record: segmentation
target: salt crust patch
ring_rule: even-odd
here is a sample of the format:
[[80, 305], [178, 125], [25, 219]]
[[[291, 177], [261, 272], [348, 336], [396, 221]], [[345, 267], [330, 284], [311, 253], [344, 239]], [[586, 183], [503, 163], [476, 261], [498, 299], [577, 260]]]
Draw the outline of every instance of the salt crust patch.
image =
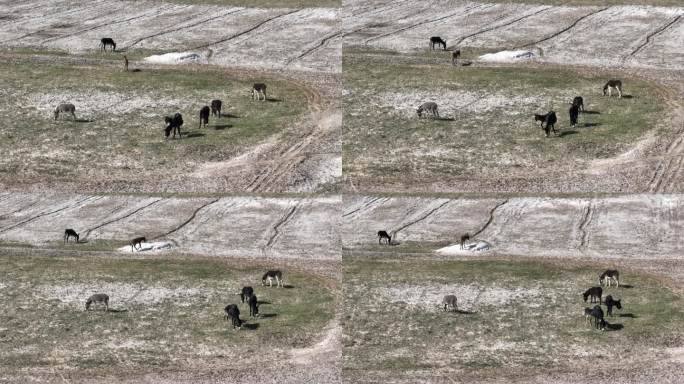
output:
[[56, 284], [42, 285], [35, 288], [34, 296], [50, 300], [56, 300], [69, 307], [84, 307], [85, 300], [91, 295], [97, 293], [106, 293], [110, 298], [110, 307], [114, 308], [128, 304], [155, 305], [169, 300], [178, 301], [182, 305], [184, 300], [194, 297], [206, 297], [210, 292], [199, 288], [181, 287], [170, 288], [159, 285], [151, 285], [94, 281], [88, 283]]
[[158, 55], [154, 55], [144, 58], [145, 62], [153, 64], [161, 64], [174, 65], [183, 64], [202, 63], [206, 64], [207, 60], [200, 54], [193, 52], [174, 52]]
[[393, 303], [404, 303], [426, 310], [436, 311], [441, 310], [440, 303], [445, 295], [456, 295], [458, 302], [458, 308], [462, 310], [475, 311], [482, 307], [489, 306], [501, 307], [516, 302], [524, 301], [527, 307], [541, 307], [541, 300], [546, 300], [541, 288], [520, 288], [510, 289], [496, 286], [484, 287], [473, 284], [466, 285], [460, 284], [445, 284], [428, 286], [412, 285], [402, 285], [394, 287], [373, 289], [373, 293]]
[[145, 252], [156, 252], [168, 250], [172, 249], [172, 244], [169, 242], [161, 241], [159, 242], [144, 242], [139, 245], [140, 246], [136, 245], [135, 250], [129, 245], [124, 246], [117, 249], [120, 252], [134, 253]]

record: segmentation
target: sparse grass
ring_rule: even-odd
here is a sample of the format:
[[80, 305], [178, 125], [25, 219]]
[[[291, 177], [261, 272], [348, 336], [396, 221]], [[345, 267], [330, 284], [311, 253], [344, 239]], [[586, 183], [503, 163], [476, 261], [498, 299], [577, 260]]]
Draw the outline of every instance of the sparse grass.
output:
[[[252, 358], [265, 359], [272, 348], [298, 348], [315, 343], [325, 325], [334, 316], [333, 295], [319, 278], [284, 269], [286, 284], [294, 286], [289, 289], [261, 287], [260, 278], [264, 268], [231, 266], [228, 262], [200, 260], [142, 260], [91, 258], [16, 256], [3, 252], [0, 256], [0, 301], [4, 304], [0, 318], [0, 371], [7, 374], [25, 374], [34, 369], [75, 369], [82, 376], [114, 374], [122, 369], [142, 373], [166, 368], [195, 370], [200, 360], [205, 366], [243, 364]], [[239, 297], [234, 294], [242, 285], [253, 285], [260, 301], [270, 302], [261, 306], [260, 312], [268, 316], [250, 320], [247, 306], [239, 303]], [[102, 286], [110, 288], [110, 313], [99, 310], [84, 311], [84, 300]], [[234, 330], [223, 317], [223, 307], [230, 303], [238, 303], [244, 319], [255, 329]]]
[[[446, 65], [444, 53], [423, 53], [395, 57], [378, 50], [373, 54], [367, 49], [360, 51], [349, 49], [344, 54], [345, 89], [346, 88], [343, 144], [344, 158], [343, 171], [361, 185], [378, 184], [398, 186], [427, 185], [438, 183], [454, 186], [456, 193], [460, 181], [518, 178], [528, 174], [575, 164], [574, 172], [586, 161], [611, 158], [629, 149], [634, 142], [655, 125], [656, 114], [662, 110], [662, 99], [653, 85], [643, 81], [624, 77], [625, 91], [632, 98], [602, 97], [601, 88], [608, 75], [580, 74], [568, 70], [510, 67], [453, 67]], [[559, 121], [556, 126], [560, 136], [547, 138], [532, 116], [552, 109], [556, 111]], [[579, 125], [571, 129], [568, 119], [569, 103], [576, 94], [584, 97], [586, 110], [598, 112], [581, 114]], [[442, 120], [418, 119], [414, 110], [425, 100], [439, 103]]]
[[305, 8], [328, 7], [335, 8], [341, 6], [341, 0], [170, 0], [173, 2], [184, 4], [202, 4], [239, 6], [255, 8]]
[[[0, 81], [4, 84], [0, 106], [0, 149], [6, 154], [0, 161], [0, 177], [5, 183], [60, 182], [95, 183], [108, 180], [139, 182], [151, 177], [158, 180], [171, 173], [188, 172], [203, 162], [227, 160], [267, 137], [279, 134], [306, 110], [305, 92], [291, 83], [267, 76], [256, 78], [234, 75], [224, 71], [196, 71], [186, 68], [150, 69], [134, 74], [106, 67], [76, 66], [32, 61], [28, 58], [0, 63]], [[183, 114], [185, 136], [180, 140], [163, 140], [164, 116], [178, 111]], [[209, 128], [198, 129], [198, 110], [216, 98], [223, 100], [223, 113], [239, 117], [210, 118]], [[52, 111], [59, 102], [75, 103], [77, 122], [69, 119], [54, 121]], [[254, 81], [265, 81], [269, 87], [269, 96], [276, 102], [257, 102], [251, 100], [249, 92]]]
[[[614, 330], [603, 332], [591, 328], [584, 323], [583, 308], [591, 305], [582, 301], [581, 293], [587, 288], [596, 284], [597, 271], [602, 267], [566, 267], [536, 262], [482, 261], [434, 261], [402, 259], [401, 264], [387, 260], [373, 261], [354, 257], [345, 259], [345, 306], [349, 313], [344, 319], [344, 366], [347, 377], [382, 377], [386, 380], [407, 373], [419, 375], [438, 375], [456, 371], [468, 377], [495, 378], [510, 374], [536, 375], [533, 367], [543, 368], [546, 373], [593, 367], [598, 357], [605, 369], [613, 369], [613, 363], [644, 360], [643, 351], [676, 346], [682, 339], [684, 304], [683, 299], [651, 277], [626, 273], [623, 280], [632, 288], [606, 288], [604, 295], [610, 294], [622, 300], [623, 309], [606, 318]], [[418, 297], [428, 297], [450, 285], [473, 291], [472, 299], [459, 297], [459, 309], [470, 313], [445, 313], [438, 307], [441, 296], [427, 303], [410, 301]], [[498, 289], [505, 304], [488, 302], [487, 289]]]

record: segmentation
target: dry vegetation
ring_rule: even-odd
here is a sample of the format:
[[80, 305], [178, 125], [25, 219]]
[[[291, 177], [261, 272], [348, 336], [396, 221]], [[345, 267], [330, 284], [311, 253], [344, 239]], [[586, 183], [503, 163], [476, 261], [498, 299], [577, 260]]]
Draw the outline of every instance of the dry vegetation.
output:
[[[286, 361], [288, 351], [316, 344], [334, 313], [333, 293], [323, 279], [284, 268], [286, 289], [261, 287], [260, 280], [263, 271], [274, 266], [246, 266], [233, 262], [210, 260], [153, 260], [111, 259], [95, 257], [28, 256], [2, 251], [0, 268], [3, 278], [0, 284], [0, 299], [4, 308], [0, 318], [0, 377], [11, 377], [18, 380], [44, 376], [45, 370], [76, 381], [114, 375], [120, 380], [168, 371], [191, 371], [200, 376], [215, 368], [243, 371], [256, 361]], [[260, 319], [249, 319], [247, 305], [239, 304], [243, 319], [249, 320], [242, 330], [233, 330], [223, 317], [223, 306], [241, 301], [235, 294], [244, 285], [252, 285], [262, 305]], [[110, 311], [96, 310], [84, 311], [84, 302], [89, 295], [101, 292], [110, 295]]]
[[[608, 331], [603, 332], [592, 329], [585, 323], [581, 292], [596, 284], [597, 271], [609, 265], [575, 266], [564, 267], [536, 262], [480, 261], [438, 261], [402, 259], [400, 264], [386, 259], [373, 261], [351, 257], [345, 260], [345, 306], [350, 309], [344, 320], [344, 377], [353, 382], [372, 382], [389, 377], [407, 382], [428, 381], [443, 382], [448, 377], [458, 377], [459, 381], [488, 381], [504, 376], [514, 381], [524, 381], [540, 375], [549, 378], [572, 374], [572, 381], [583, 381], [584, 372], [594, 371], [598, 363], [603, 371], [600, 375], [620, 380], [633, 378], [640, 369], [649, 369], [654, 364], [672, 364], [672, 355], [682, 340], [682, 316], [684, 300], [655, 278], [636, 272], [624, 273], [622, 288], [607, 288], [605, 293], [622, 299], [623, 309], [606, 318], [610, 325]], [[446, 313], [438, 307], [444, 294], [456, 294], [459, 300], [459, 313]]]

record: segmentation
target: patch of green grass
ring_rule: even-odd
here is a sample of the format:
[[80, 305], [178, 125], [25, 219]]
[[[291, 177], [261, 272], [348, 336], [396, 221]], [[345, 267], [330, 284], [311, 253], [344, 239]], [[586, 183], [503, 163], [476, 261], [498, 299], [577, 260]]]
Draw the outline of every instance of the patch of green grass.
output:
[[[343, 62], [347, 95], [344, 102], [343, 172], [351, 176], [361, 185], [428, 185], [432, 183], [455, 184], [464, 181], [516, 178], [532, 173], [577, 163], [579, 167], [588, 161], [613, 157], [625, 151], [656, 124], [656, 115], [663, 110], [661, 98], [654, 84], [620, 75], [626, 85], [623, 99], [602, 97], [601, 88], [608, 74], [580, 74], [567, 70], [512, 67], [452, 67], [444, 64], [445, 54], [429, 52], [395, 58], [380, 51], [370, 55], [368, 49], [345, 51]], [[554, 110], [560, 121], [555, 125], [560, 134], [547, 139], [532, 115]], [[568, 109], [573, 96], [583, 95], [588, 113], [581, 114], [579, 124], [574, 128], [569, 125]], [[437, 102], [442, 119], [419, 119], [416, 114], [417, 106], [426, 101]]]
[[[218, 70], [195, 71], [185, 68], [151, 69], [140, 72], [127, 72], [105, 67], [63, 65], [19, 59], [12, 62], [0, 63], [0, 80], [8, 93], [0, 105], [0, 150], [9, 155], [0, 159], [0, 178], [6, 182], [31, 183], [37, 180], [44, 182], [96, 182], [100, 180], [128, 180], [133, 183], [144, 179], [165, 177], [168, 173], [189, 172], [200, 163], [227, 160], [270, 136], [280, 134], [305, 112], [307, 100], [303, 90], [289, 82], [268, 76], [254, 78]], [[198, 128], [198, 110], [216, 98], [223, 100], [223, 118], [212, 118], [207, 128]], [[184, 116], [183, 139], [164, 140], [164, 116], [178, 112]], [[52, 112], [59, 102], [73, 102], [76, 107], [76, 122], [69, 118], [55, 121]], [[249, 92], [255, 81], [267, 82], [271, 102], [252, 102]]]
[[[623, 310], [614, 310], [614, 317], [605, 316], [610, 325], [608, 332], [596, 330], [585, 323], [583, 308], [595, 305], [582, 302], [581, 292], [594, 285], [597, 272], [601, 267], [574, 266], [568, 267], [537, 262], [402, 260], [400, 264], [389, 260], [370, 260], [360, 257], [349, 257], [344, 262], [346, 316], [344, 320], [344, 370], [352, 377], [363, 377], [368, 374], [391, 378], [410, 372], [429, 372], [437, 375], [455, 370], [482, 378], [499, 378], [501, 374], [520, 373], [520, 367], [525, 367], [526, 374], [534, 376], [537, 370], [564, 372], [585, 365], [590, 368], [598, 356], [607, 361], [627, 361], [643, 359], [642, 351], [674, 346], [672, 340], [681, 340], [684, 323], [684, 300], [655, 279], [645, 275], [624, 272], [623, 287], [604, 288], [604, 297], [609, 294], [622, 300]], [[459, 313], [446, 313], [439, 306], [442, 297], [431, 293], [443, 291], [449, 285], [473, 294], [459, 297]], [[435, 302], [413, 301], [417, 297], [434, 297]], [[504, 302], [492, 299], [497, 294]]]
[[223, 5], [237, 6], [257, 8], [306, 8], [329, 7], [335, 8], [341, 6], [341, 0], [170, 0], [173, 2], [184, 4], [200, 4]]
[[[261, 287], [259, 279], [265, 268], [238, 266], [216, 260], [147, 260], [65, 257], [16, 256], [3, 252], [0, 256], [0, 299], [4, 308], [0, 318], [0, 370], [7, 373], [24, 373], [40, 368], [77, 367], [82, 375], [112, 374], [124, 368], [143, 372], [167, 367], [182, 368], [187, 363], [195, 368], [197, 362], [225, 365], [225, 361], [240, 361], [241, 356], [263, 354], [276, 345], [280, 348], [297, 348], [313, 344], [334, 314], [334, 298], [321, 279], [299, 272], [284, 270], [285, 283], [292, 288]], [[260, 301], [268, 302], [260, 306], [261, 318], [250, 318], [246, 304], [242, 304], [236, 294], [243, 285], [252, 285]], [[223, 307], [230, 303], [237, 303], [248, 326], [235, 331], [223, 317]], [[110, 311], [106, 312], [100, 308], [84, 311], [84, 302], [89, 295], [103, 289], [110, 297]]]

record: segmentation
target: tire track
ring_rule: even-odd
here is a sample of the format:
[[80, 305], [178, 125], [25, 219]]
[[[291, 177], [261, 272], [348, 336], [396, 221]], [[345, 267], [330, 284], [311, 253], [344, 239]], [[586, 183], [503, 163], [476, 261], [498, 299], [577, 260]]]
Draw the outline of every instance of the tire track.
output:
[[579, 224], [579, 230], [581, 235], [580, 244], [580, 249], [585, 250], [589, 241], [589, 233], [587, 230], [588, 225], [590, 224], [593, 217], [594, 207], [594, 201], [589, 201], [584, 212], [581, 220]]
[[241, 8], [236, 10], [225, 13], [218, 16], [214, 16], [188, 25], [167, 30], [139, 38], [128, 45], [124, 47], [124, 51], [128, 49], [144, 40], [156, 37], [175, 32], [185, 29], [192, 28], [199, 25], [236, 13], [245, 10]]
[[395, 238], [397, 233], [404, 229], [408, 228], [408, 227], [413, 225], [426, 219], [433, 214], [451, 202], [451, 200], [447, 200], [435, 208], [434, 208], [429, 211], [424, 215], [415, 220], [412, 221], [392, 231], [391, 230], [391, 235], [394, 239]]
[[[670, 143], [665, 150], [663, 157], [647, 187], [647, 192], [652, 193], [661, 193], [665, 191], [665, 185], [673, 189], [677, 180], [682, 180], [682, 162], [684, 162], [684, 129], [679, 129], [676, 134], [677, 138]], [[665, 98], [667, 105], [674, 114], [669, 121], [672, 123], [681, 125], [684, 120], [684, 114], [681, 110], [677, 96], [668, 94]]]
[[263, 251], [272, 248], [275, 241], [281, 234], [280, 229], [285, 224], [290, 220], [297, 210], [300, 204], [300, 201], [297, 201], [288, 211], [273, 227], [273, 233], [270, 237], [266, 245], [264, 246]]
[[469, 14], [471, 9], [480, 8], [477, 10], [485, 10], [493, 7], [496, 5], [476, 5], [466, 9], [456, 12], [434, 19], [423, 20], [423, 21], [389, 32], [364, 40], [364, 45], [366, 45], [372, 41], [382, 38], [411, 29], [427, 24], [439, 21], [452, 17], [460, 15]]
[[266, 19], [249, 28], [248, 29], [238, 33], [216, 41], [191, 48], [193, 50], [203, 49], [215, 45], [224, 43], [251, 32], [259, 28], [265, 24], [276, 19], [283, 17], [302, 11], [302, 9], [296, 10], [280, 14]]
[[[158, 16], [162, 14], [165, 10], [159, 9], [146, 12], [144, 14], [132, 17], [125, 19], [121, 19], [101, 24], [88, 28], [64, 35], [43, 40], [41, 44], [48, 42], [62, 39], [74, 36], [97, 29], [131, 21], [142, 18], [153, 16]], [[187, 6], [183, 7], [178, 7], [182, 9], [187, 8]]]
[[496, 210], [498, 209], [509, 202], [509, 199], [507, 199], [495, 205], [490, 211], [490, 213], [488, 221], [484, 224], [482, 228], [472, 234], [471, 236], [473, 239], [476, 235], [477, 236], [486, 230], [493, 221]]
[[357, 213], [366, 209], [377, 201], [383, 198], [380, 197], [376, 197], [372, 198], [363, 204], [358, 208], [342, 215], [343, 218], [351, 215]]
[[513, 48], [518, 49], [536, 45], [554, 38], [568, 31], [576, 26], [580, 22], [585, 19], [589, 17], [598, 14], [612, 7], [605, 7], [596, 11], [590, 12], [590, 13], [580, 17], [573, 22], [573, 23], [559, 31], [537, 41], [520, 46]]
[[164, 198], [160, 198], [156, 200], [125, 215], [112, 220], [106, 222], [94, 227], [87, 230], [83, 239], [87, 239], [90, 233], [93, 231], [113, 223], [119, 221], [123, 220], [130, 217], [151, 206], [165, 199]]
[[647, 36], [645, 42], [632, 51], [626, 58], [632, 57], [652, 42], [652, 38], [662, 33], [681, 19], [682, 15], [679, 15], [673, 19], [673, 20], [661, 27], [657, 29], [653, 32]]
[[199, 211], [219, 201], [222, 198], [217, 198], [209, 202], [202, 205], [196, 209], [188, 219], [175, 228], [159, 236], [152, 238], [154, 240], [168, 236], [180, 230], [192, 221], [194, 220]]
[[315, 46], [311, 48], [306, 50], [302, 53], [296, 57], [294, 58], [289, 59], [286, 63], [286, 65], [289, 65], [294, 61], [298, 60], [311, 53], [319, 49], [325, 45], [327, 45], [328, 42], [336, 37], [344, 35], [344, 32], [336, 32], [336, 33], [329, 35], [325, 37]]
[[474, 36], [495, 30], [501, 28], [506, 27], [521, 21], [525, 19], [539, 14], [552, 8], [552, 6], [548, 6], [536, 12], [518, 18], [506, 23], [488, 28], [483, 29], [474, 33], [467, 35], [459, 39], [453, 46], [457, 46], [465, 40]]
[[88, 196], [78, 200], [72, 204], [52, 211], [44, 212], [40, 213], [35, 216], [5, 228], [0, 229], [0, 233], [3, 233], [23, 225], [34, 221], [43, 217], [51, 215], [69, 209], [77, 207], [89, 200], [97, 201], [103, 198], [102, 196]]

